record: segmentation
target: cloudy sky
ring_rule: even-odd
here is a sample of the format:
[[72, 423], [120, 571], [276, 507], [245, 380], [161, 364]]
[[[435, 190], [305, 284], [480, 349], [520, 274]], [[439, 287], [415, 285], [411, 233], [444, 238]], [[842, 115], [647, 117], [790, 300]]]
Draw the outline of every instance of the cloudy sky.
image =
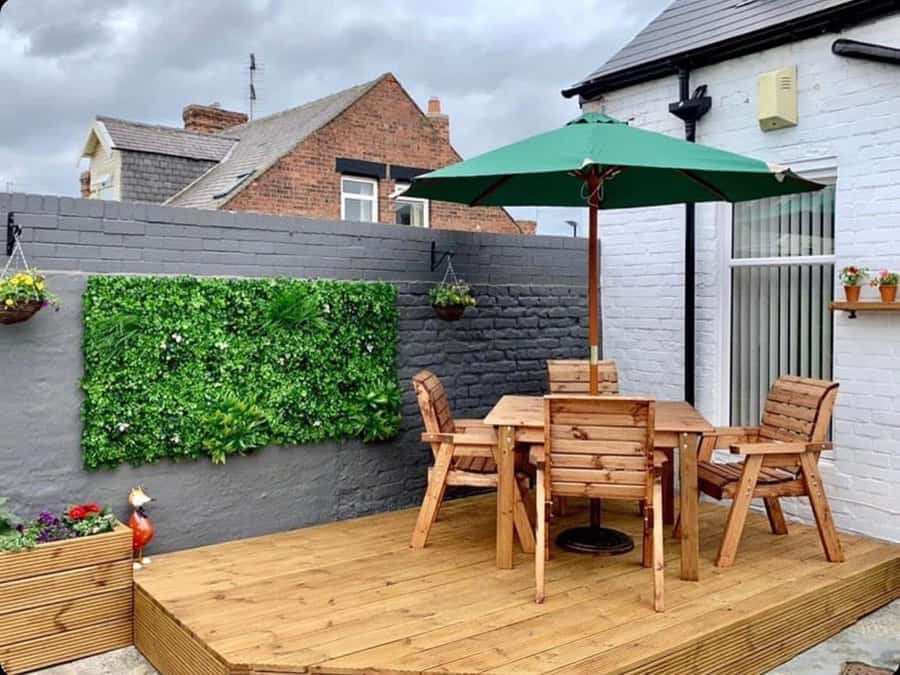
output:
[[[181, 0], [169, 3], [145, 0], [0, 0], [0, 190], [73, 195], [78, 193], [78, 156], [93, 115], [100, 114], [180, 127], [183, 105], [219, 101], [226, 109], [247, 110], [248, 54], [254, 51], [262, 70], [257, 88], [260, 114], [272, 113], [370, 79], [386, 71], [394, 72], [422, 107], [429, 96], [439, 96], [451, 120], [451, 140], [463, 156], [470, 156], [560, 124], [577, 113], [577, 103], [561, 98], [559, 91], [600, 65], [668, 4], [669, 0], [581, 0], [565, 3], [548, 0], [421, 0], [415, 3], [402, 0]], [[568, 215], [550, 211], [539, 214], [543, 231], [566, 230], [559, 222]], [[534, 218], [533, 208], [516, 214]]]

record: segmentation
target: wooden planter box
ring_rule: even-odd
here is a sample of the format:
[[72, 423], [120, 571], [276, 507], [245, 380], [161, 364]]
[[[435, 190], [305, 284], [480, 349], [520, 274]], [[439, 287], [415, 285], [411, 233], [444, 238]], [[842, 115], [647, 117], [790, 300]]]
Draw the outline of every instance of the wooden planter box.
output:
[[132, 644], [132, 537], [130, 529], [118, 522], [113, 532], [76, 539], [40, 545], [34, 549], [12, 553], [0, 553], [0, 671], [13, 675], [107, 651]]

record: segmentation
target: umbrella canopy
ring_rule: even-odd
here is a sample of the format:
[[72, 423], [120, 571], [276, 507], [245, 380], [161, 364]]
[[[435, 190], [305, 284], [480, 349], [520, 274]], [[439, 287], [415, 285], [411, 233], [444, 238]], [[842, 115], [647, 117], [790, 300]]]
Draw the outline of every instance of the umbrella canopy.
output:
[[823, 185], [799, 177], [785, 167], [773, 166], [762, 161], [637, 128], [601, 113], [586, 113], [559, 128], [417, 177], [403, 195], [476, 206], [589, 206], [589, 266], [588, 275], [590, 364], [590, 393], [597, 394], [597, 363], [599, 359], [599, 284], [597, 272], [597, 210], [712, 201], [742, 201], [822, 189]]
[[503, 147], [415, 178], [405, 196], [485, 206], [586, 206], [588, 201], [585, 189], [585, 176], [593, 166], [606, 174], [598, 206], [602, 209], [653, 206], [677, 203], [716, 201], [741, 201], [821, 189], [821, 185], [801, 178], [784, 167], [772, 166], [762, 161], [634, 127], [601, 113], [586, 113], [562, 127]]

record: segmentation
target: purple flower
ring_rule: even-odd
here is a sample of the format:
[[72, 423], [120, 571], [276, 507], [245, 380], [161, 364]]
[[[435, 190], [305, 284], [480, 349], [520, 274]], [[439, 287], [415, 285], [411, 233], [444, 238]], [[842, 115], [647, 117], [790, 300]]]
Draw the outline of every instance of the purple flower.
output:
[[42, 511], [38, 516], [38, 520], [40, 523], [49, 525], [54, 523], [57, 520], [52, 513], [46, 511]]

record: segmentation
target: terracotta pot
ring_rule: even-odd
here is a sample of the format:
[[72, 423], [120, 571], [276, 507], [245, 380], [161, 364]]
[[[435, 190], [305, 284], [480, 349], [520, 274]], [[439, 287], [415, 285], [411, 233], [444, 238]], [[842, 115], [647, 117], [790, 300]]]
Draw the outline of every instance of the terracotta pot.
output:
[[895, 302], [896, 298], [897, 290], [897, 286], [884, 286], [879, 286], [879, 290], [881, 297], [882, 302], [890, 303]]
[[860, 286], [844, 286], [845, 297], [848, 302], [858, 302], [860, 294], [861, 288]]
[[12, 308], [0, 307], [0, 324], [13, 324], [23, 322], [28, 320], [42, 308], [43, 304], [41, 300], [32, 300]]
[[466, 309], [466, 305], [432, 305], [436, 316], [440, 319], [446, 321], [456, 321], [462, 318]]

